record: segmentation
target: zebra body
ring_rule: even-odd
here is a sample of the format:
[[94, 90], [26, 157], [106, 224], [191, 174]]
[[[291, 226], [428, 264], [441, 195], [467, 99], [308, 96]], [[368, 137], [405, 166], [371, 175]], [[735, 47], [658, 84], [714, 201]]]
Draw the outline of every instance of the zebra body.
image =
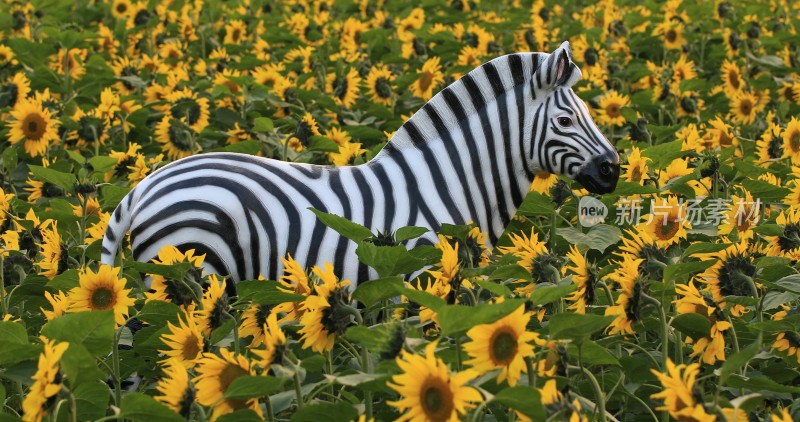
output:
[[404, 124], [380, 153], [365, 165], [338, 167], [291, 163], [235, 153], [213, 153], [191, 156], [167, 165], [146, 178], [125, 197], [114, 212], [103, 242], [101, 262], [112, 265], [121, 239], [130, 228], [134, 259], [145, 262], [155, 257], [162, 246], [171, 245], [205, 255], [205, 271], [230, 275], [233, 280], [253, 279], [261, 275], [274, 280], [282, 271], [281, 258], [289, 254], [303, 266], [332, 262], [339, 276], [358, 282], [374, 277], [375, 273], [355, 259], [356, 244], [320, 223], [309, 207], [342, 216], [376, 231], [387, 232], [410, 224], [434, 230], [408, 244], [435, 243], [440, 223], [465, 224], [472, 221], [485, 233], [490, 247], [495, 243], [526, 194], [536, 173], [545, 171], [575, 178], [591, 192], [604, 193], [614, 189], [619, 172], [618, 155], [593, 123], [584, 104], [570, 88], [580, 77], [580, 71], [569, 59], [567, 42], [553, 53], [523, 53], [504, 56], [483, 64], [437, 94]]

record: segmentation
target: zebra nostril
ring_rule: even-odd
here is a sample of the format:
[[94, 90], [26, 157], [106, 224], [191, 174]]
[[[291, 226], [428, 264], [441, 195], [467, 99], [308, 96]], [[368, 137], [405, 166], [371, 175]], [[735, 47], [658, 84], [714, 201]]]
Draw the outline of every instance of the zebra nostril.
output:
[[612, 168], [609, 162], [603, 162], [600, 167], [600, 174], [603, 176], [610, 176], [612, 173]]

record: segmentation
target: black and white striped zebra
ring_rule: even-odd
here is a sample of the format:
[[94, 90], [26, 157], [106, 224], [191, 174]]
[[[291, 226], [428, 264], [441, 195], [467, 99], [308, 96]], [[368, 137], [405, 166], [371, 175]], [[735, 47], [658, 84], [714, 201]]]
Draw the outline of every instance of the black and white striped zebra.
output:
[[[577, 180], [592, 193], [608, 193], [615, 188], [619, 172], [618, 154], [595, 125], [583, 101], [570, 88], [582, 75], [570, 58], [567, 42], [552, 53], [522, 53], [503, 56], [481, 65], [437, 94], [404, 124], [376, 157], [361, 166], [337, 167], [292, 163], [233, 153], [209, 153], [184, 158], [155, 171], [128, 194], [114, 211], [103, 242], [102, 263], [113, 264], [122, 237], [130, 229], [133, 254], [137, 261], [150, 261], [165, 244], [205, 255], [205, 271], [230, 275], [233, 280], [253, 279], [261, 275], [274, 280], [282, 271], [281, 259], [289, 253], [304, 267], [331, 261], [340, 276], [359, 283], [375, 275], [355, 258], [356, 244], [320, 223], [309, 207], [340, 215], [374, 230], [386, 233], [411, 224], [437, 230], [441, 223], [464, 224], [472, 221], [486, 234], [489, 248], [496, 242], [526, 194], [536, 173], [543, 171], [564, 175]], [[436, 241], [435, 233], [431, 232], [407, 245]]]

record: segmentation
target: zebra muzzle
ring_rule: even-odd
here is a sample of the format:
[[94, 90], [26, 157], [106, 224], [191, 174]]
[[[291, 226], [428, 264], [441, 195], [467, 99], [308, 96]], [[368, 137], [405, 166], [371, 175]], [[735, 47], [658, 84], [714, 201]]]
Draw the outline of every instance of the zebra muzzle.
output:
[[576, 180], [591, 193], [598, 194], [604, 194], [614, 192], [619, 178], [620, 170], [619, 159], [617, 155], [609, 153], [595, 157], [584, 166], [577, 175]]

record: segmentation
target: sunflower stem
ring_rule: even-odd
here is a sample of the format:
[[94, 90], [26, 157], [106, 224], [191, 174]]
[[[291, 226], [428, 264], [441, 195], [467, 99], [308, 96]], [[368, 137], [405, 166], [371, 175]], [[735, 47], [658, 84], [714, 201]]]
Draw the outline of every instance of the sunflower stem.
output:
[[[366, 420], [371, 420], [373, 416], [373, 399], [372, 392], [367, 389], [364, 393], [365, 399], [365, 412]], [[362, 345], [361, 351], [362, 357], [362, 371], [368, 374], [372, 374], [370, 363], [369, 353], [366, 347]]]
[[660, 301], [644, 293], [641, 293], [642, 298], [656, 307], [658, 311], [661, 328], [660, 335], [661, 333], [661, 365], [662, 371], [666, 371], [668, 355], [669, 353], [668, 330], [668, 326], [664, 309]]
[[275, 420], [273, 408], [269, 396], [265, 396], [264, 399], [265, 405], [267, 412], [267, 420], [270, 422], [275, 422]]
[[461, 340], [460, 336], [456, 336], [455, 338], [456, 354], [457, 371], [460, 372], [462, 368], [461, 344]]
[[239, 337], [238, 332], [238, 326], [237, 321], [227, 310], [223, 310], [223, 316], [233, 321], [234, 350], [237, 355], [241, 354]]
[[533, 358], [529, 356], [524, 358], [526, 366], [528, 381], [530, 387], [534, 387], [536, 380], [536, 373], [533, 366]]
[[121, 406], [121, 391], [120, 368], [119, 343], [122, 330], [122, 326], [116, 330], [114, 337], [114, 342], [112, 350], [112, 357], [113, 371], [112, 376], [114, 384], [115, 402], [117, 406]]
[[585, 376], [589, 381], [595, 393], [597, 406], [598, 416], [597, 420], [605, 422], [607, 420], [605, 406], [605, 396], [599, 384], [593, 374], [585, 367], [581, 366], [580, 369]]
[[8, 312], [8, 305], [6, 299], [6, 293], [4, 275], [4, 257], [2, 253], [0, 253], [0, 306], [2, 311], [2, 315], [0, 317], [4, 317]]
[[[333, 376], [333, 364], [332, 353], [330, 350], [325, 353], [325, 370], [327, 374]], [[335, 393], [333, 383], [329, 384], [329, 392], [328, 392], [331, 397], [335, 397]]]
[[295, 365], [293, 377], [297, 404], [298, 410], [303, 407], [303, 397], [301, 389], [301, 382], [300, 378], [299, 373], [300, 362], [298, 361]]
[[76, 422], [78, 421], [77, 412], [77, 407], [76, 400], [74, 395], [70, 390], [68, 395], [70, 410], [70, 418], [71, 422]]

